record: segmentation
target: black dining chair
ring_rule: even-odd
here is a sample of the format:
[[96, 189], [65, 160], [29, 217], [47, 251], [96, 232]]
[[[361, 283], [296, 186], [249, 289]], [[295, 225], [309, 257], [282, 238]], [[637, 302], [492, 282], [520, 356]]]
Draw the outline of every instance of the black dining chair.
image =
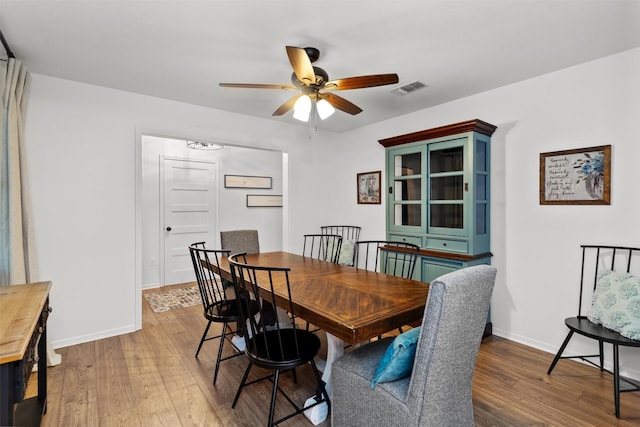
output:
[[[313, 333], [297, 327], [289, 280], [289, 268], [247, 265], [245, 254], [233, 254], [229, 260], [230, 268], [232, 273], [234, 289], [237, 295], [241, 296], [240, 311], [246, 345], [245, 352], [249, 362], [231, 407], [236, 405], [243, 389], [248, 386], [269, 378], [273, 384], [269, 413], [268, 426], [273, 426], [324, 402], [330, 405], [329, 397], [314, 360], [320, 349], [320, 339]], [[296, 380], [295, 369], [306, 364], [310, 365], [317, 382], [317, 395], [314, 403], [300, 407], [281, 389], [279, 382], [280, 374], [287, 371], [293, 371], [294, 382]], [[282, 300], [285, 291], [286, 311], [290, 312], [291, 318], [279, 319], [271, 326], [264, 323], [262, 316], [254, 316], [245, 308], [256, 302], [262, 310], [266, 301], [276, 306], [276, 295], [274, 290], [277, 286], [280, 293], [277, 299]], [[278, 390], [294, 408], [294, 412], [274, 421]], [[248, 382], [248, 377], [254, 365], [273, 372], [268, 375]]]
[[364, 269], [405, 278], [412, 278], [420, 247], [415, 244], [403, 242], [379, 240], [381, 241], [357, 241], [355, 247], [354, 260], [354, 264], [356, 268]]
[[[235, 230], [220, 231], [220, 239], [222, 249], [229, 250], [233, 254], [237, 253], [256, 254], [260, 253], [259, 237], [258, 230], [252, 229], [239, 229]], [[238, 334], [233, 338], [233, 342], [240, 347], [242, 342], [241, 336], [243, 330], [239, 324], [236, 329]], [[269, 320], [276, 316], [275, 307], [271, 307], [271, 312], [268, 316]], [[225, 285], [232, 286], [232, 284], [225, 281]], [[267, 317], [266, 309], [264, 313], [266, 319]]]
[[321, 234], [339, 235], [345, 240], [351, 240], [355, 242], [359, 240], [361, 228], [360, 226], [344, 225], [328, 225], [326, 226], [320, 226]]
[[343, 225], [328, 225], [326, 226], [320, 226], [321, 234], [336, 235], [340, 235], [342, 239], [341, 247], [339, 253], [337, 263], [341, 265], [353, 266], [354, 250], [355, 243], [360, 239], [361, 226]]
[[[626, 392], [640, 392], [640, 381], [620, 375], [620, 347], [640, 348], [640, 341], [637, 337], [636, 323], [638, 318], [637, 295], [640, 288], [640, 281], [638, 277], [640, 257], [640, 248], [605, 245], [581, 245], [582, 259], [581, 265], [577, 315], [565, 318], [565, 324], [568, 329], [566, 337], [555, 356], [547, 372], [550, 376], [560, 359], [579, 359], [613, 375], [613, 387], [615, 416], [620, 419], [620, 394]], [[563, 356], [565, 350], [575, 333], [586, 339], [598, 341], [598, 352], [586, 354], [582, 351]], [[604, 343], [612, 344], [612, 372], [604, 368]]]
[[[230, 330], [229, 325], [240, 321], [241, 317], [237, 300], [233, 298], [228, 298], [220, 277], [211, 270], [210, 266], [218, 267], [220, 258], [229, 256], [231, 252], [224, 250], [206, 250], [204, 241], [192, 244], [189, 248], [203, 307], [203, 315], [208, 322], [197, 349], [195, 356], [197, 358], [204, 342], [209, 340], [220, 339], [213, 380], [214, 386], [217, 379], [220, 362], [244, 354], [229, 339], [237, 331]], [[229, 356], [222, 357], [225, 339], [230, 341], [236, 352]], [[222, 323], [222, 330], [220, 334], [215, 336], [207, 336], [212, 323]], [[258, 312], [258, 303], [249, 301], [246, 307], [247, 315], [252, 316]]]
[[[354, 265], [356, 268], [374, 271], [404, 278], [412, 278], [420, 247], [415, 244], [403, 242], [380, 240], [382, 241], [360, 241], [356, 242], [354, 252]], [[397, 329], [401, 334], [403, 330], [401, 327]]]
[[[333, 263], [338, 263], [342, 241], [342, 236], [338, 235], [322, 234], [305, 234], [304, 236], [303, 251], [302, 256]], [[306, 322], [306, 330], [310, 330], [310, 326], [309, 322]], [[315, 332], [319, 330], [318, 327], [312, 331]]]
[[302, 255], [308, 257], [332, 263], [337, 263], [342, 241], [342, 237], [340, 235], [318, 234], [304, 234], [303, 252]]

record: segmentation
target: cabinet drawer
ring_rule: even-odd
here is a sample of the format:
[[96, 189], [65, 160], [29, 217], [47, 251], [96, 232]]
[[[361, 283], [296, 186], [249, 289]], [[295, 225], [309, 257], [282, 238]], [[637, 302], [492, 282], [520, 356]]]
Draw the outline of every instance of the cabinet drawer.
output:
[[463, 263], [459, 262], [446, 260], [441, 260], [433, 258], [423, 258], [422, 263], [421, 280], [430, 283], [437, 278], [443, 275], [457, 270], [463, 267]]
[[468, 253], [468, 242], [464, 241], [444, 239], [431, 238], [427, 238], [425, 248], [428, 249], [451, 252]]
[[422, 238], [419, 236], [412, 236], [393, 234], [389, 234], [389, 240], [391, 241], [395, 241], [415, 244], [419, 246], [423, 245], [422, 244]]

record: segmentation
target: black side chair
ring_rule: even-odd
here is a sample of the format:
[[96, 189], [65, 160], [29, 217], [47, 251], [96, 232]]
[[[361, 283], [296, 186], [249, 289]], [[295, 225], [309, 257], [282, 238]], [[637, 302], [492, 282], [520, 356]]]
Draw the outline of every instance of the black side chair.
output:
[[[419, 251], [419, 246], [411, 243], [391, 241], [359, 241], [355, 243], [354, 256], [354, 265], [356, 268], [374, 271], [404, 278], [412, 278]], [[402, 327], [397, 330], [402, 333]], [[381, 335], [377, 338], [381, 339]]]
[[[337, 264], [342, 243], [342, 238], [340, 235], [322, 234], [305, 234], [304, 236], [303, 251], [302, 256]], [[310, 330], [310, 326], [309, 322], [306, 322], [306, 330]], [[315, 332], [319, 330], [318, 328], [311, 330]]]
[[[238, 322], [241, 318], [236, 299], [228, 299], [221, 278], [212, 272], [209, 266], [219, 266], [219, 259], [230, 255], [229, 251], [223, 250], [206, 250], [204, 241], [190, 245], [189, 248], [203, 306], [203, 315], [208, 322], [197, 349], [195, 356], [197, 358], [204, 342], [209, 340], [220, 339], [213, 380], [214, 385], [216, 383], [220, 362], [244, 354], [233, 345], [230, 338], [236, 331], [228, 331], [228, 324]], [[222, 323], [222, 331], [220, 335], [206, 337], [213, 322]], [[225, 339], [229, 339], [236, 352], [230, 356], [222, 357]], [[258, 311], [258, 305], [254, 302], [249, 302], [247, 308], [248, 315], [255, 315]]]
[[411, 278], [413, 274], [419, 250], [419, 246], [411, 243], [391, 241], [358, 241], [355, 246], [354, 261], [355, 268], [365, 269], [405, 278]]
[[339, 235], [319, 234], [305, 234], [304, 237], [303, 252], [303, 256], [333, 263], [337, 263], [343, 238]]
[[[269, 415], [268, 426], [276, 425], [309, 409], [323, 402], [330, 406], [329, 397], [314, 360], [320, 349], [320, 339], [313, 333], [296, 327], [294, 307], [292, 302], [289, 281], [289, 268], [281, 267], [268, 267], [247, 265], [245, 254], [233, 254], [229, 260], [236, 295], [242, 295], [240, 310], [246, 345], [245, 353], [250, 360], [232, 404], [234, 409], [244, 387], [270, 378], [273, 384]], [[292, 370], [294, 381], [296, 380], [295, 369], [309, 363], [317, 382], [317, 395], [314, 403], [300, 408], [279, 386], [280, 373]], [[257, 302], [262, 310], [267, 301], [276, 306], [275, 287], [288, 294], [284, 297], [287, 302], [286, 309], [293, 318], [285, 320], [285, 325], [278, 318], [273, 326], [265, 325], [262, 316], [253, 316], [246, 308], [249, 304]], [[294, 408], [294, 412], [274, 421], [276, 399], [279, 390]], [[272, 374], [247, 382], [249, 374], [254, 365], [272, 371]]]
[[[615, 416], [620, 419], [620, 392], [627, 392], [640, 391], [640, 382], [619, 376], [619, 346], [640, 347], [640, 341], [628, 338], [613, 330], [591, 321], [583, 310], [583, 300], [587, 307], [597, 289], [600, 271], [607, 270], [630, 273], [632, 269], [632, 261], [638, 261], [640, 257], [640, 248], [610, 246], [582, 245], [582, 263], [577, 316], [565, 318], [565, 325], [569, 328], [569, 332], [553, 360], [547, 372], [550, 375], [559, 360], [564, 359], [578, 358], [609, 373], [604, 367], [604, 359], [603, 344], [608, 343], [613, 345], [613, 373]], [[566, 356], [562, 355], [574, 333], [593, 339], [598, 341], [598, 354], [588, 355]], [[599, 358], [599, 365], [587, 358]], [[625, 383], [621, 389], [621, 381]]]
[[345, 225], [330, 225], [326, 226], [320, 226], [321, 234], [339, 235], [342, 236], [343, 240], [349, 240], [358, 241], [360, 235], [361, 227], [357, 226]]
[[330, 225], [326, 226], [320, 226], [321, 234], [334, 235], [340, 235], [342, 239], [341, 247], [338, 256], [337, 263], [341, 265], [353, 266], [354, 250], [355, 244], [359, 239], [361, 227], [348, 225]]
[[[252, 229], [240, 229], [236, 230], [229, 230], [220, 232], [221, 249], [229, 250], [231, 254], [241, 253], [250, 254], [257, 254], [260, 252], [259, 237], [258, 230]], [[239, 337], [242, 333], [242, 329], [240, 325], [237, 325], [237, 330], [238, 336], [234, 337], [234, 339], [239, 339]], [[275, 305], [272, 309], [272, 312], [269, 318], [276, 316]], [[225, 286], [233, 286], [225, 280]]]

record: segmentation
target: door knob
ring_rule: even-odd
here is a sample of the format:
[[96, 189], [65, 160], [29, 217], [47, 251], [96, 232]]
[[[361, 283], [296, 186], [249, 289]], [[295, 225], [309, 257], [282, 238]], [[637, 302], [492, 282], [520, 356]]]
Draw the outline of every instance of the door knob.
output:
[[170, 226], [168, 227], [166, 227], [166, 231], [171, 231], [172, 229]]

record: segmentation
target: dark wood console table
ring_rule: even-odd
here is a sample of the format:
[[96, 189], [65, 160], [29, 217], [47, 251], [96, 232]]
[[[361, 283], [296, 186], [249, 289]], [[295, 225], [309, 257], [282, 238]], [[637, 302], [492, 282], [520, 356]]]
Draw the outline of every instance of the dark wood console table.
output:
[[[51, 282], [4, 286], [0, 287], [0, 426], [39, 426], [42, 416], [46, 410], [47, 379], [46, 342], [46, 324], [49, 312], [49, 294]], [[29, 378], [35, 363], [38, 364], [37, 386], [39, 395], [31, 398], [24, 399]]]

